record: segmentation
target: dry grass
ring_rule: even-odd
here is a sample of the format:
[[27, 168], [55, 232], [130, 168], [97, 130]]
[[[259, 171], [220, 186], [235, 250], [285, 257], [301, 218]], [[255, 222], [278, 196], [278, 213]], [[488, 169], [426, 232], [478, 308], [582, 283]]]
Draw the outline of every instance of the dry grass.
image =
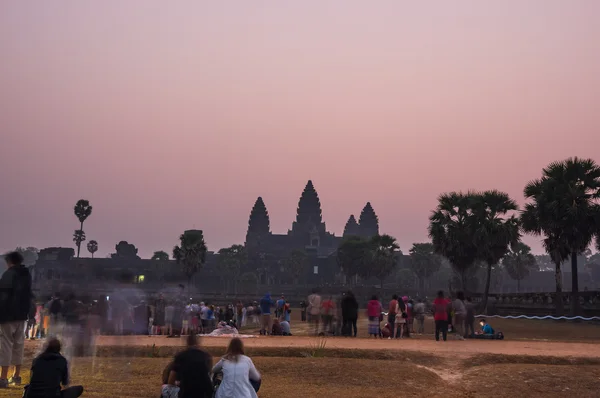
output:
[[[289, 358], [257, 357], [253, 359], [263, 376], [263, 386], [260, 392], [261, 398], [339, 396], [362, 398], [367, 397], [394, 398], [398, 396], [431, 397], [475, 397], [486, 395], [501, 397], [541, 396], [548, 397], [577, 396], [581, 398], [597, 396], [597, 392], [600, 387], [600, 366], [569, 366], [518, 364], [493, 364], [467, 369], [463, 372], [444, 359], [440, 359], [431, 367], [420, 366], [400, 361], [384, 361], [369, 359], [345, 358]], [[97, 358], [95, 363], [89, 358], [77, 358], [73, 365], [73, 382], [86, 386], [85, 397], [107, 398], [112, 397], [148, 398], [158, 396], [160, 384], [160, 374], [168, 362], [167, 358]], [[12, 388], [8, 390], [0, 390], [0, 397], [20, 397], [21, 389]]]

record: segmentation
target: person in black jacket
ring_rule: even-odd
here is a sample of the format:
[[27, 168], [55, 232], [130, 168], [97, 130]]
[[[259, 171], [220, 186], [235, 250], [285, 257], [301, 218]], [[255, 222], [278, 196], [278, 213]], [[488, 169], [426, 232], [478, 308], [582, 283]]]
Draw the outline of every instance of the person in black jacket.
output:
[[212, 368], [212, 356], [199, 348], [195, 334], [191, 334], [187, 336], [187, 349], [176, 355], [173, 362], [173, 367], [169, 376], [168, 385], [175, 385], [178, 380], [180, 388], [179, 398], [213, 398], [213, 388], [212, 381], [209, 374]]
[[[61, 346], [59, 340], [52, 338], [49, 341], [44, 352], [34, 359], [31, 370], [30, 384], [26, 386], [24, 398], [76, 398], [82, 395], [83, 391], [83, 386], [75, 386], [67, 387], [69, 383], [68, 361], [60, 354]], [[61, 390], [61, 384], [67, 388]]]
[[[8, 267], [0, 279], [0, 365], [1, 369], [0, 376], [0, 388], [7, 388], [9, 384], [21, 385], [20, 371], [22, 363], [25, 337], [25, 329], [32, 298], [31, 276], [28, 269], [23, 264], [23, 256], [18, 252], [11, 252], [4, 257]], [[15, 366], [13, 377], [8, 381], [8, 369], [11, 364]]]
[[356, 337], [357, 333], [358, 303], [354, 295], [350, 290], [344, 296], [341, 301], [342, 319], [343, 321], [342, 334], [346, 336], [351, 336]]

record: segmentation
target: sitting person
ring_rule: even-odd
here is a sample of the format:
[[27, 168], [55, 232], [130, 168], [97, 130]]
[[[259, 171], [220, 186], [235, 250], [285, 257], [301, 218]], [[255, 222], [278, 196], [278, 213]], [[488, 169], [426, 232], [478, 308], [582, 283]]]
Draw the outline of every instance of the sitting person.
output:
[[[68, 361], [60, 354], [61, 346], [59, 340], [53, 338], [49, 340], [45, 349], [39, 356], [35, 358], [32, 364], [30, 382], [25, 388], [24, 398], [76, 398], [82, 395], [83, 391], [83, 386], [76, 386], [68, 387], [69, 383]], [[61, 389], [61, 384], [67, 388]]]
[[250, 358], [244, 355], [244, 349], [242, 340], [238, 338], [233, 338], [230, 342], [225, 356], [215, 365], [212, 371], [214, 374], [223, 373], [222, 380], [216, 391], [215, 398], [258, 398], [256, 392], [259, 390], [261, 377]]
[[391, 336], [392, 334], [390, 325], [387, 321], [384, 326], [381, 329], [381, 334], [382, 338], [391, 338]]
[[283, 320], [285, 321], [281, 321], [279, 324], [281, 328], [281, 332], [283, 336], [291, 336], [291, 329], [289, 321]]
[[279, 320], [278, 319], [274, 319], [272, 327], [271, 335], [274, 336], [281, 336], [282, 334], [282, 328]]
[[482, 329], [480, 333], [478, 334], [490, 335], [494, 335], [494, 329], [489, 325], [485, 319], [481, 319], [480, 322], [481, 327]]
[[480, 322], [481, 327], [481, 331], [478, 331], [470, 337], [477, 339], [502, 340], [503, 340], [504, 336], [502, 332], [495, 332], [493, 328], [489, 325], [485, 319], [481, 319]]
[[178, 398], [180, 388], [176, 384], [178, 383], [173, 384], [169, 384], [169, 377], [172, 370], [174, 366], [174, 362], [170, 362], [163, 371], [162, 378], [161, 398]]

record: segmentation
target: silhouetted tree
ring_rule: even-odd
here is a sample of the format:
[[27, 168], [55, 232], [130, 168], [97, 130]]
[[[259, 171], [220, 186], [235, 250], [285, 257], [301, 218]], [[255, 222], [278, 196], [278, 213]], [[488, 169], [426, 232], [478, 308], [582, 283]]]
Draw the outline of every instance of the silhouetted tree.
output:
[[37, 262], [39, 250], [37, 248], [33, 247], [29, 247], [25, 248], [21, 247], [16, 247], [15, 251], [20, 253], [23, 257], [23, 264], [26, 266], [33, 266]]
[[92, 258], [94, 258], [94, 253], [97, 252], [98, 248], [98, 244], [96, 240], [90, 240], [87, 245], [87, 249], [91, 254]]
[[120, 241], [115, 247], [116, 252], [111, 255], [111, 258], [118, 258], [137, 259], [141, 259], [138, 255], [138, 250], [135, 245], [131, 244], [126, 241]]
[[151, 260], [158, 261], [168, 261], [169, 259], [169, 254], [164, 251], [155, 251], [152, 256], [151, 259]]
[[391, 236], [383, 234], [385, 235], [377, 235], [371, 238], [369, 243], [373, 254], [371, 264], [369, 268], [370, 275], [377, 278], [380, 282], [381, 288], [383, 288], [385, 278], [390, 275], [397, 265], [397, 258], [396, 254], [399, 249], [396, 239]]
[[183, 265], [183, 270], [188, 282], [188, 289], [192, 278], [204, 264], [207, 250], [202, 231], [200, 230], [186, 230], [180, 237], [180, 245], [173, 248], [173, 257], [177, 262], [179, 264]]
[[460, 276], [463, 291], [467, 291], [467, 271], [474, 266], [478, 253], [477, 247], [475, 243], [473, 223], [472, 218], [473, 197], [471, 193], [464, 194], [459, 192], [443, 193], [438, 200], [438, 206], [430, 217], [429, 234], [436, 252], [448, 259], [453, 268]]
[[[85, 220], [91, 215], [92, 211], [92, 207], [88, 200], [79, 199], [74, 207], [74, 213], [80, 222], [80, 230], [83, 234], [83, 225]], [[84, 238], [83, 240], [75, 241], [77, 245], [77, 256], [79, 259], [80, 253], [80, 249], [81, 243], [86, 240]]]
[[485, 279], [485, 285], [482, 304], [484, 314], [487, 310], [487, 304], [490, 288], [492, 268], [497, 267], [501, 259], [506, 255], [511, 245], [515, 245], [520, 239], [518, 218], [513, 214], [518, 208], [516, 202], [503, 192], [493, 190], [473, 194], [473, 210], [471, 219], [475, 233], [474, 237], [478, 252], [478, 258], [486, 264], [487, 273]]
[[355, 280], [357, 275], [363, 276], [368, 274], [368, 270], [369, 264], [372, 258], [372, 252], [369, 240], [356, 236], [351, 236], [344, 238], [337, 251], [337, 262], [342, 272], [350, 278]]
[[309, 263], [308, 256], [304, 250], [294, 250], [284, 259], [284, 270], [292, 277], [294, 285], [298, 285], [300, 282], [300, 277], [306, 273]]
[[78, 253], [77, 257], [79, 258], [79, 249], [81, 245], [81, 243], [85, 241], [86, 240], [86, 236], [84, 231], [80, 229], [81, 230], [75, 230], [73, 236], [73, 241], [75, 242], [76, 246], [78, 249]]
[[425, 281], [428, 279], [440, 269], [442, 262], [442, 257], [435, 252], [434, 247], [432, 243], [414, 243], [409, 252], [409, 266], [417, 277], [419, 284], [419, 294], [423, 296], [425, 295]]
[[[527, 184], [524, 190], [525, 197], [531, 201], [526, 205], [521, 217], [524, 231], [536, 235], [544, 236], [544, 247], [555, 263], [555, 273], [557, 296], [562, 297], [562, 282], [561, 263], [570, 256], [572, 280], [571, 297], [571, 313], [576, 316], [580, 311], [577, 257], [589, 247], [595, 235], [599, 234], [600, 206], [597, 201], [600, 197], [600, 167], [591, 159], [580, 159], [576, 157], [553, 163], [542, 170], [542, 177]], [[557, 313], [563, 314], [562, 299], [557, 299]]]
[[502, 263], [508, 274], [512, 279], [517, 281], [517, 291], [520, 292], [520, 282], [530, 274], [530, 271], [536, 269], [537, 266], [535, 257], [531, 252], [531, 248], [527, 245], [521, 242], [517, 243], [519, 244], [514, 245], [510, 251], [504, 256]]

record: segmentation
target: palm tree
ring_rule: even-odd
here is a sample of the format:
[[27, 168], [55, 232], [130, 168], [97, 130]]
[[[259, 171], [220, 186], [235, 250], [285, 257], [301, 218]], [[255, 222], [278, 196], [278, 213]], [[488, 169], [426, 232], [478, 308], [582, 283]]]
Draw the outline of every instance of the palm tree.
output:
[[571, 296], [571, 314], [575, 316], [580, 312], [577, 257], [589, 247], [600, 228], [600, 206], [597, 202], [600, 198], [600, 168], [592, 159], [580, 159], [576, 157], [553, 163], [543, 169], [541, 178], [528, 183], [524, 190], [525, 197], [530, 200], [521, 216], [524, 231], [536, 235], [545, 237], [544, 242], [545, 249], [552, 258], [555, 264], [557, 295], [557, 309], [562, 315], [562, 277], [560, 264], [570, 256], [572, 281]]
[[[77, 202], [74, 208], [74, 213], [80, 222], [80, 229], [83, 233], [83, 225], [85, 220], [91, 215], [92, 211], [92, 207], [88, 200], [81, 199], [77, 201]], [[82, 241], [80, 241], [77, 246], [77, 256], [79, 259], [80, 253], [80, 246]]]
[[430, 225], [427, 229], [436, 253], [445, 257], [460, 276], [463, 291], [467, 291], [467, 272], [475, 263], [478, 253], [474, 237], [475, 232], [472, 219], [473, 213], [474, 193], [451, 192], [440, 195], [437, 207], [430, 217]]
[[387, 276], [391, 274], [391, 273], [397, 265], [397, 259], [396, 254], [400, 247], [398, 245], [395, 238], [389, 235], [375, 235], [370, 239], [370, 243], [372, 251], [372, 258], [371, 265], [369, 268], [369, 272], [370, 276], [377, 277], [380, 281], [381, 288], [383, 288], [384, 281]]
[[84, 231], [80, 229], [81, 230], [75, 230], [73, 236], [73, 240], [78, 248], [82, 245], [80, 244], [86, 240], [85, 232]]
[[183, 265], [183, 270], [188, 282], [188, 289], [191, 284], [191, 280], [195, 273], [201, 268], [205, 261], [207, 249], [203, 236], [203, 232], [200, 230], [187, 230], [180, 237], [180, 245], [173, 248], [173, 257], [178, 263]]
[[337, 262], [342, 272], [353, 281], [356, 281], [358, 276], [368, 276], [368, 269], [372, 256], [372, 254], [369, 240], [358, 236], [349, 236], [344, 238], [337, 251]]
[[528, 276], [531, 270], [535, 269], [537, 265], [535, 257], [531, 252], [531, 248], [527, 245], [521, 242], [515, 244], [512, 248], [503, 258], [502, 263], [507, 272], [512, 279], [517, 281], [517, 292], [520, 292], [520, 283], [524, 278]]
[[169, 254], [164, 251], [155, 251], [151, 258], [151, 260], [158, 261], [162, 261], [164, 262], [169, 260]]
[[87, 245], [87, 249], [91, 254], [92, 258], [94, 258], [94, 254], [98, 249], [98, 244], [96, 240], [90, 240]]
[[487, 267], [485, 287], [482, 304], [483, 312], [487, 311], [487, 304], [490, 287], [492, 267], [496, 266], [509, 250], [510, 246], [516, 244], [520, 239], [518, 219], [513, 213], [518, 209], [517, 203], [510, 198], [508, 194], [494, 190], [473, 194], [473, 215], [471, 219], [475, 233], [474, 237], [478, 252], [478, 258], [485, 263]]
[[412, 247], [409, 251], [410, 256], [409, 259], [409, 266], [418, 278], [419, 282], [419, 293], [423, 298], [425, 294], [425, 280], [427, 280], [439, 270], [442, 264], [442, 257], [435, 253], [435, 249], [433, 243], [414, 243]]

